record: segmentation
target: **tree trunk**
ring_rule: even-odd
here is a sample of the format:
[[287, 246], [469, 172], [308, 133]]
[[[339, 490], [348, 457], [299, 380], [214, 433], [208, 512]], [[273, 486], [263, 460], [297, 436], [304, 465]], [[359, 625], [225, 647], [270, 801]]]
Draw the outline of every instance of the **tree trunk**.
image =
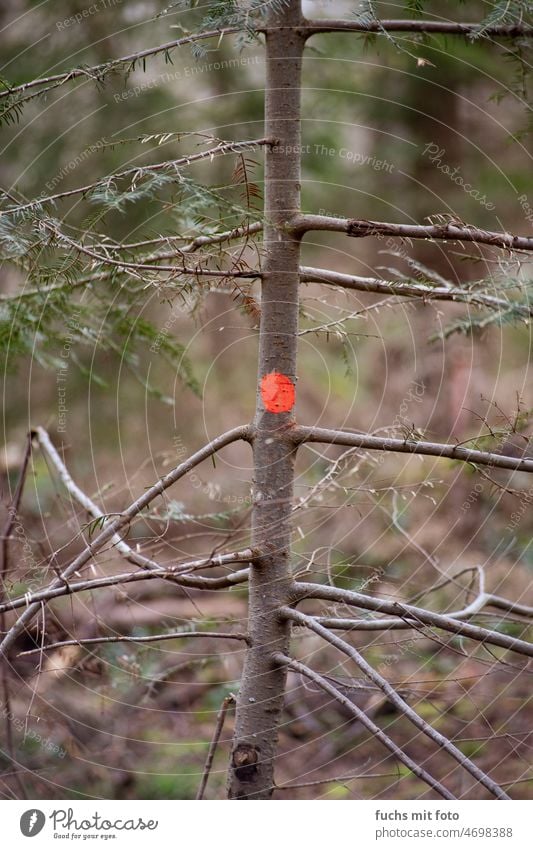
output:
[[277, 412], [266, 409], [260, 392], [263, 376], [276, 372], [296, 382], [300, 241], [290, 233], [290, 221], [300, 210], [300, 83], [304, 36], [297, 28], [301, 22], [300, 0], [292, 0], [280, 12], [270, 11], [266, 39], [265, 134], [280, 141], [266, 152], [265, 189], [265, 260], [262, 284], [257, 398], [253, 445], [254, 457], [254, 500], [252, 522], [252, 545], [264, 553], [251, 568], [249, 591], [249, 634], [250, 638], [236, 710], [236, 722], [229, 776], [229, 797], [237, 799], [268, 799], [272, 795], [274, 760], [287, 671], [272, 662], [272, 652], [289, 650], [290, 625], [278, 617], [277, 612], [288, 600], [291, 580], [291, 518], [295, 449], [289, 433], [294, 422], [293, 409]]

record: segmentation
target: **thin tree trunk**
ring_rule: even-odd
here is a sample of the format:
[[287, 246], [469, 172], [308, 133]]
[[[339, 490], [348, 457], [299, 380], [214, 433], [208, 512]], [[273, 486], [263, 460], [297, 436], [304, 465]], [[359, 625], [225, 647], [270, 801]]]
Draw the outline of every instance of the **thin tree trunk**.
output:
[[298, 27], [301, 22], [300, 0], [292, 0], [277, 14], [270, 10], [268, 25], [284, 27], [266, 34], [266, 70], [265, 131], [280, 142], [266, 151], [265, 191], [265, 263], [262, 283], [258, 383], [254, 440], [254, 469], [253, 546], [266, 553], [251, 567], [249, 587], [249, 626], [250, 646], [247, 652], [237, 704], [228, 789], [229, 797], [236, 799], [269, 799], [273, 789], [273, 760], [275, 755], [286, 680], [286, 668], [272, 662], [272, 652], [287, 652], [290, 638], [290, 624], [278, 617], [277, 612], [289, 599], [291, 579], [290, 550], [295, 447], [289, 435], [294, 421], [292, 409], [282, 412], [269, 412], [264, 406], [261, 394], [261, 379], [275, 371], [296, 382], [300, 237], [291, 234], [288, 223], [298, 213], [300, 204], [300, 81], [304, 38]]

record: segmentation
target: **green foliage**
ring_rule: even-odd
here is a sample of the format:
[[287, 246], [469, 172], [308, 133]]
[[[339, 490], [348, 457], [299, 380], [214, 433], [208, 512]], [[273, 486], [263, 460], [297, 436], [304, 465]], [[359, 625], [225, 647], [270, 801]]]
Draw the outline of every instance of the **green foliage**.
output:
[[494, 26], [509, 25], [511, 26], [526, 23], [531, 23], [531, 17], [533, 14], [533, 3], [528, 0], [496, 0], [474, 34], [472, 38], [479, 38], [487, 34], [487, 30]]
[[[171, 307], [176, 297], [195, 292], [189, 303], [183, 300], [182, 309], [197, 309], [203, 295], [210, 289], [209, 279], [194, 272], [224, 268], [224, 246], [187, 256], [179, 246], [197, 235], [217, 234], [246, 223], [259, 192], [249, 175], [254, 163], [239, 153], [233, 184], [223, 189], [203, 185], [184, 173], [184, 168], [174, 160], [122, 170], [81, 187], [23, 202], [7, 192], [0, 201], [0, 260], [12, 264], [25, 282], [21, 291], [0, 297], [0, 351], [6, 365], [12, 368], [21, 356], [34, 356], [43, 367], [57, 369], [63, 366], [59, 354], [69, 339], [69, 359], [85, 375], [104, 386], [105, 381], [95, 369], [86, 367], [83, 347], [119, 357], [150, 394], [168, 403], [173, 402], [152, 385], [142, 361], [148, 350], [169, 364], [185, 385], [199, 396], [200, 390], [184, 348], [166, 329], [161, 330], [141, 314], [145, 307], [147, 287], [159, 289]], [[173, 222], [172, 243], [164, 236], [140, 238], [130, 246], [114, 240], [101, 231], [104, 220], [124, 217], [129, 207], [142, 204], [145, 214], [149, 203], [156, 210], [169, 205]], [[81, 197], [84, 208], [92, 208], [81, 229], [71, 224], [69, 208], [61, 219], [54, 214], [70, 197]], [[166, 133], [140, 137], [132, 141], [158, 145], [180, 139], [188, 134]], [[133, 140], [117, 139], [111, 143], [116, 146]], [[242, 194], [244, 205], [232, 196]], [[186, 232], [186, 238], [175, 235], [180, 230]], [[157, 243], [167, 250], [152, 250]], [[193, 273], [184, 270], [190, 264]]]

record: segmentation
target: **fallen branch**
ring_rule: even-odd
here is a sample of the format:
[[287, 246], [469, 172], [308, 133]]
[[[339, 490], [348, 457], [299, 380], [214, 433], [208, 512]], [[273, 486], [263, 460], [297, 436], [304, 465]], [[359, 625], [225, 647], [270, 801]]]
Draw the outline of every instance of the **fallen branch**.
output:
[[456, 799], [443, 785], [422, 767], [416, 763], [358, 707], [331, 684], [322, 676], [303, 664], [290, 658], [279, 652], [275, 652], [272, 657], [275, 662], [286, 666], [313, 681], [336, 700], [350, 713], [359, 720], [372, 735], [377, 739], [420, 779], [424, 781], [441, 796], [446, 799], [451, 800]]
[[474, 778], [498, 799], [506, 799], [510, 798], [499, 785], [495, 782], [465, 755], [449, 740], [417, 714], [384, 677], [379, 674], [363, 657], [357, 650], [324, 627], [314, 619], [290, 608], [282, 608], [280, 612], [282, 616], [298, 624], [305, 626], [352, 659], [357, 666], [387, 697], [389, 701], [421, 731], [454, 759]]

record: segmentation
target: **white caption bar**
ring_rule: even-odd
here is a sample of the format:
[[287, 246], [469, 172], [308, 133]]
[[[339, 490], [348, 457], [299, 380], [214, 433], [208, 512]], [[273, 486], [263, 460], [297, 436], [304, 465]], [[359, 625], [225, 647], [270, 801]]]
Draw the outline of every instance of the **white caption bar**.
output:
[[437, 849], [452, 846], [456, 849], [490, 848], [529, 849], [533, 846], [533, 803], [529, 801], [393, 802], [353, 801], [249, 802], [243, 805], [237, 802], [147, 801], [6, 801], [0, 802], [0, 813], [2, 824], [2, 846], [40, 849], [76, 844], [130, 848], [155, 846], [159, 849], [170, 849], [185, 843], [200, 847], [250, 845], [257, 849], [269, 849], [303, 845], [307, 849], [320, 849], [339, 844], [348, 849], [365, 849], [374, 846], [378, 849]]

